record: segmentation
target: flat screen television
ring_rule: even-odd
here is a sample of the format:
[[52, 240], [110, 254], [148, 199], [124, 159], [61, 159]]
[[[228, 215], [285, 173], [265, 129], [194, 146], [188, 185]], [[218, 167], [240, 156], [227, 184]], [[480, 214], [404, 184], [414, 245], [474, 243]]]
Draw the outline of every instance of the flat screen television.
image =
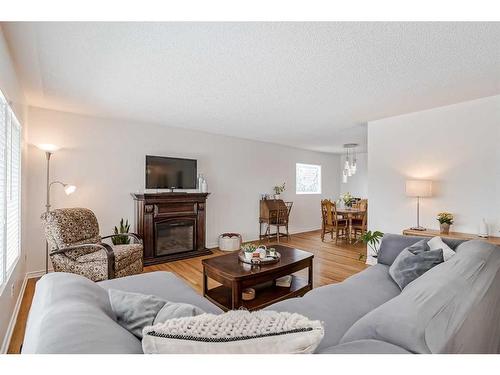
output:
[[195, 189], [197, 180], [197, 160], [167, 157], [154, 156], [146, 155], [146, 189]]

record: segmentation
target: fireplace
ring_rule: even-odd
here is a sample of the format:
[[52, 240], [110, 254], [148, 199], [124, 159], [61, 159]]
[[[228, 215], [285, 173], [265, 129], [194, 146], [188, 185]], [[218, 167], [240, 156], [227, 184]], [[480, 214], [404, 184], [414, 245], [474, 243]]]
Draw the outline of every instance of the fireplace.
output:
[[172, 219], [155, 223], [155, 256], [161, 256], [185, 252], [194, 251], [195, 249], [195, 231], [196, 219]]
[[205, 246], [205, 204], [208, 193], [158, 193], [154, 194], [132, 194], [135, 201], [135, 218], [136, 232], [143, 238], [144, 252], [144, 264], [149, 265], [203, 255], [212, 253]]

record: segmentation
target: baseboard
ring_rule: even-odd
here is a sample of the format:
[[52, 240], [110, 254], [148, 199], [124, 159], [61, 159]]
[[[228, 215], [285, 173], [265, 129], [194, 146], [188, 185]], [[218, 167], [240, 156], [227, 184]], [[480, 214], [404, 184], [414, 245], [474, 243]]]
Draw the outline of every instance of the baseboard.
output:
[[[46, 274], [45, 270], [39, 270], [37, 271], [32, 271], [27, 273], [26, 276], [27, 279], [36, 278], [38, 278]], [[49, 268], [49, 273], [54, 271], [50, 269]]]
[[0, 350], [0, 354], [5, 354], [7, 353], [17, 320], [18, 315], [26, 287], [28, 279], [28, 274], [26, 274], [23, 280], [14, 309], [12, 313], [11, 318], [8, 325], [5, 337]]

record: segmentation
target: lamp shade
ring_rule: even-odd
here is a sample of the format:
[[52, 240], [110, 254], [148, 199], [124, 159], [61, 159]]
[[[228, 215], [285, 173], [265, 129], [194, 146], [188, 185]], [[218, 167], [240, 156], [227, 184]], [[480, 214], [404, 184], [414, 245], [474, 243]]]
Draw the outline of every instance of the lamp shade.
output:
[[409, 197], [432, 197], [432, 181], [428, 180], [406, 180], [406, 195]]
[[37, 147], [41, 150], [47, 152], [53, 153], [59, 150], [60, 148], [59, 146], [52, 144], [38, 144]]
[[69, 195], [75, 192], [76, 190], [76, 186], [67, 184], [65, 185], [64, 186], [64, 190], [67, 196], [68, 195]]

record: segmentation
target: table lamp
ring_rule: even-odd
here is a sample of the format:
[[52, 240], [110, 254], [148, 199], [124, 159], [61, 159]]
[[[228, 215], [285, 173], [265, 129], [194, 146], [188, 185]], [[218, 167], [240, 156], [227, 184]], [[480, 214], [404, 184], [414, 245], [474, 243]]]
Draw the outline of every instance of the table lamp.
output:
[[426, 229], [420, 225], [419, 220], [419, 206], [420, 198], [427, 197], [432, 197], [432, 181], [428, 180], [406, 180], [406, 195], [409, 197], [417, 197], [417, 225], [409, 229], [423, 231]]

